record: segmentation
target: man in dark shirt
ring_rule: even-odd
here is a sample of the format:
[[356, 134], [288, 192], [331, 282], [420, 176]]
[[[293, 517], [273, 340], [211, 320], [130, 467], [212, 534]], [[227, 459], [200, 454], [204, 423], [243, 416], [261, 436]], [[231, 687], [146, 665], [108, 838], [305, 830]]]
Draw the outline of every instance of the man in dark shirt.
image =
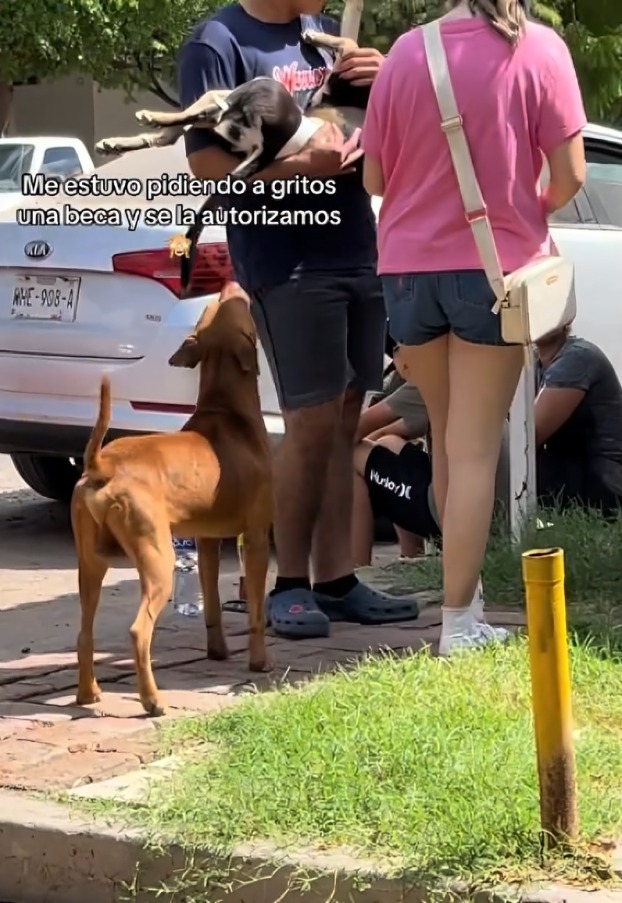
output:
[[[329, 619], [376, 623], [417, 617], [416, 604], [376, 593], [356, 580], [350, 548], [353, 444], [364, 392], [381, 388], [386, 319], [380, 284], [377, 278], [375, 221], [369, 200], [353, 167], [361, 153], [331, 124], [321, 129], [302, 153], [272, 165], [259, 175], [266, 192], [252, 190], [228, 200], [239, 211], [268, 207], [277, 211], [309, 211], [305, 225], [228, 224], [229, 249], [237, 279], [252, 296], [254, 314], [280, 399], [286, 431], [275, 470], [278, 578], [268, 601], [268, 614], [275, 632], [292, 638], [329, 635]], [[178, 70], [181, 104], [187, 108], [208, 89], [231, 89], [255, 77], [273, 77], [284, 84], [303, 108], [331, 70], [328, 56], [300, 42], [306, 28], [338, 34], [338, 24], [320, 14], [326, 0], [240, 0], [198, 24], [181, 51]], [[240, 162], [225, 152], [205, 130], [195, 129], [186, 135], [189, 166], [198, 179], [222, 179]], [[341, 63], [340, 76], [357, 85], [370, 85], [384, 58], [375, 50], [361, 49]], [[325, 181], [323, 193], [303, 193], [300, 176]], [[309, 581], [311, 556], [315, 583]], [[285, 193], [282, 179], [292, 179]]]
[[570, 325], [538, 342], [538, 394], [535, 407], [538, 493], [541, 502], [565, 505], [576, 503], [596, 508], [607, 514], [619, 511], [622, 501], [622, 387], [611, 362], [598, 347], [585, 339], [570, 335]]

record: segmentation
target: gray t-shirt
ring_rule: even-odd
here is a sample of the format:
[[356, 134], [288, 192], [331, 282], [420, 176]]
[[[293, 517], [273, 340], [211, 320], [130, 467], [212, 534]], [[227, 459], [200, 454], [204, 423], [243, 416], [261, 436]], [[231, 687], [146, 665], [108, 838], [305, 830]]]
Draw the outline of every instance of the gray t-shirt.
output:
[[425, 438], [429, 428], [429, 421], [425, 405], [418, 389], [412, 385], [405, 383], [386, 397], [385, 402], [397, 419], [403, 419], [407, 428], [410, 439]]
[[585, 396], [566, 423], [546, 443], [547, 453], [558, 454], [563, 458], [581, 461], [590, 482], [603, 485], [612, 493], [622, 496], [622, 387], [612, 364], [600, 348], [585, 339], [571, 336], [558, 354], [547, 367], [538, 369], [538, 388], [565, 388], [583, 390]]

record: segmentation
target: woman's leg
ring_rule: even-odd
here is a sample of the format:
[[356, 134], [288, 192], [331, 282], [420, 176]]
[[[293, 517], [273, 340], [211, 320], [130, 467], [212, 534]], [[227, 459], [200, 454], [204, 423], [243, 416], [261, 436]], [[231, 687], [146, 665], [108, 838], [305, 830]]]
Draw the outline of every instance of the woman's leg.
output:
[[505, 421], [518, 383], [523, 363], [523, 348], [515, 346], [486, 346], [463, 341], [452, 334], [448, 346], [450, 400], [447, 423], [446, 442], [449, 476], [444, 518], [443, 543], [445, 608], [458, 610], [465, 609], [471, 603], [484, 559], [493, 511], [495, 479]]

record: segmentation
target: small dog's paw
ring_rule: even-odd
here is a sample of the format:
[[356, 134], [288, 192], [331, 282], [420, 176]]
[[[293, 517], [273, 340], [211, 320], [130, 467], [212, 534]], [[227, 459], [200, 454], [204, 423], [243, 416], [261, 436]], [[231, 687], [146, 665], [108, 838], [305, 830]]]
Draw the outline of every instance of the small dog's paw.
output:
[[137, 111], [135, 115], [141, 125], [148, 126], [152, 126], [156, 124], [154, 118], [158, 116], [158, 114], [151, 111], [145, 110]]
[[305, 43], [314, 43], [321, 35], [317, 31], [307, 29], [302, 34], [302, 41]]
[[105, 139], [95, 144], [95, 151], [100, 154], [105, 155], [120, 154], [121, 152], [115, 139]]

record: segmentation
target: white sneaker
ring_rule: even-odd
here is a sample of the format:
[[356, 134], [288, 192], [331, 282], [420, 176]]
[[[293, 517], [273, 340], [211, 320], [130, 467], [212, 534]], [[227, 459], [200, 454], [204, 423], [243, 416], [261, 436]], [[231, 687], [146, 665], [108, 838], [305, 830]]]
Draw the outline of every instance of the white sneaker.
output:
[[484, 601], [482, 580], [480, 576], [474, 596], [469, 607], [476, 621], [481, 627], [484, 633], [499, 642], [506, 642], [511, 637], [511, 633], [504, 628], [498, 627], [493, 627], [487, 623], [484, 613]]
[[442, 624], [439, 651], [439, 656], [449, 656], [455, 653], [469, 651], [495, 643], [499, 644], [508, 639], [509, 635], [507, 631], [492, 627], [486, 623], [478, 622], [470, 608], [463, 609], [442, 609]]

